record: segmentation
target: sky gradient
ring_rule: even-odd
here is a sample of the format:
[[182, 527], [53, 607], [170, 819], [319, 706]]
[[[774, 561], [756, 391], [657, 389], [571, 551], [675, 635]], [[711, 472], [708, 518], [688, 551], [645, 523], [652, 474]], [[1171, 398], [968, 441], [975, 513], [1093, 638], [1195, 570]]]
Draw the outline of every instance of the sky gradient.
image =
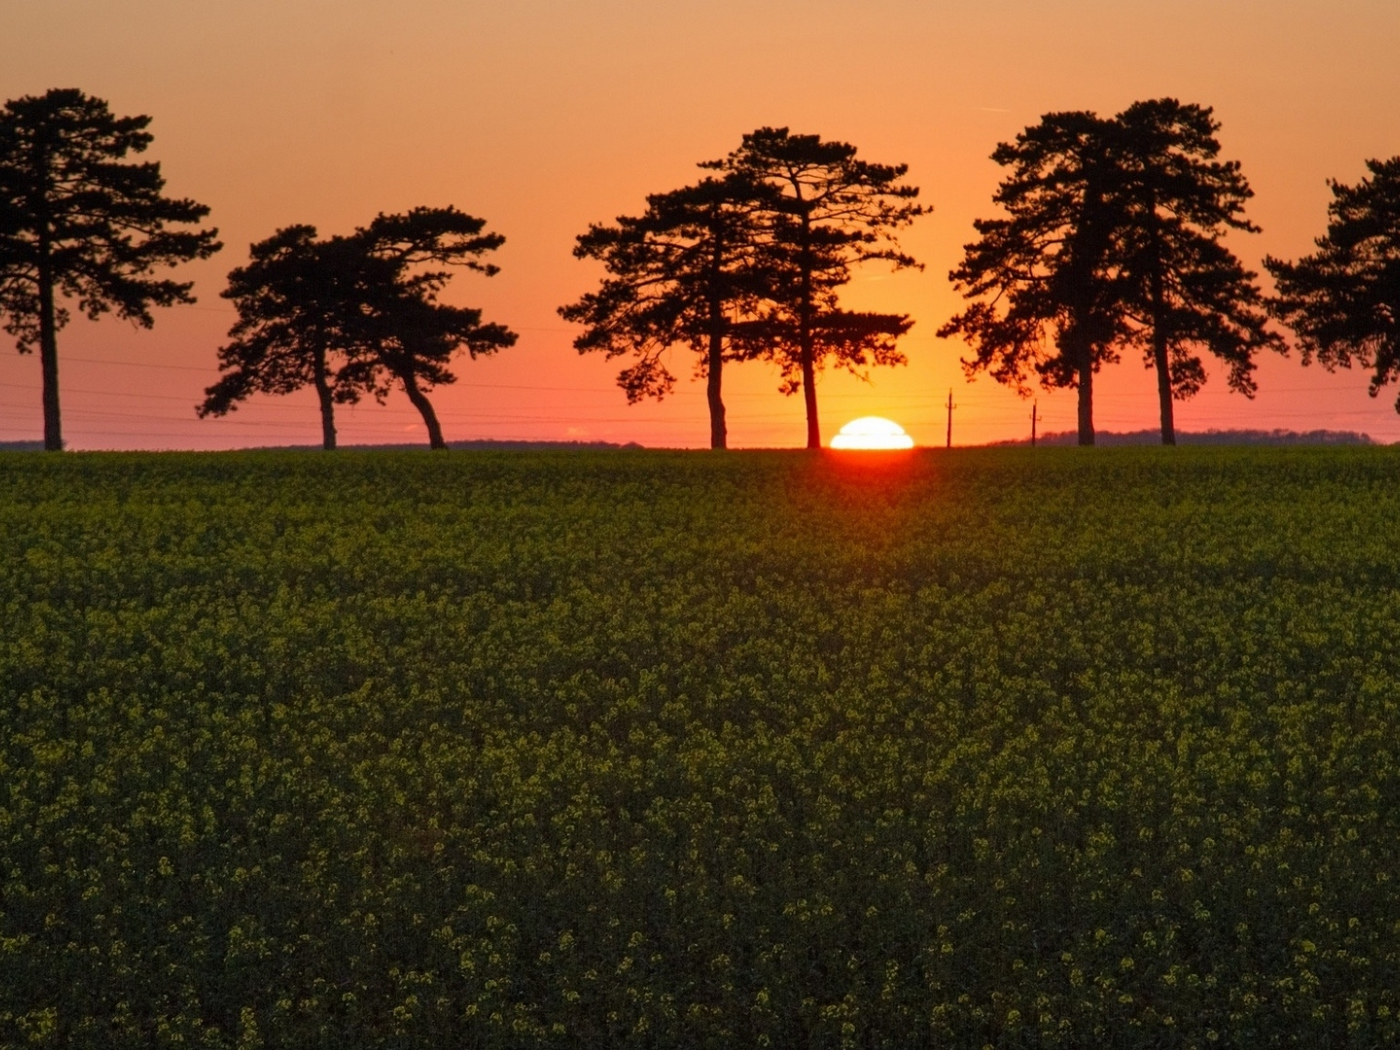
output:
[[[902, 237], [923, 272], [861, 271], [843, 300], [850, 307], [910, 312], [909, 367], [874, 371], [869, 382], [829, 372], [818, 383], [825, 439], [851, 418], [877, 413], [897, 420], [921, 444], [943, 444], [946, 393], [954, 389], [956, 444], [1026, 437], [1031, 405], [985, 377], [968, 384], [958, 362], [966, 349], [933, 334], [962, 304], [947, 280], [1001, 176], [989, 153], [1049, 110], [1092, 109], [1109, 116], [1138, 99], [1167, 96], [1215, 107], [1225, 157], [1239, 160], [1256, 193], [1248, 213], [1264, 232], [1231, 237], [1230, 244], [1252, 270], [1266, 253], [1296, 259], [1326, 227], [1327, 179], [1359, 180], [1367, 158], [1400, 154], [1400, 5], [1391, 0], [1156, 2], [809, 0], [774, 2], [459, 0], [192, 3], [188, 0], [7, 0], [0, 8], [0, 98], [72, 86], [108, 100], [116, 114], [148, 113], [169, 192], [209, 204], [225, 250], [177, 272], [195, 281], [199, 304], [159, 311], [151, 332], [111, 319], [73, 322], [59, 336], [65, 436], [71, 448], [215, 448], [319, 442], [314, 396], [257, 397], [223, 420], [197, 420], [192, 407], [217, 376], [216, 352], [234, 316], [218, 292], [251, 243], [295, 222], [342, 234], [386, 211], [453, 203], [506, 236], [499, 276], [458, 275], [446, 296], [518, 331], [520, 343], [492, 359], [460, 360], [458, 383], [431, 394], [449, 439], [603, 440], [698, 448], [709, 441], [703, 384], [686, 379], [668, 399], [629, 407], [613, 379], [621, 363], [577, 354], [555, 308], [595, 286], [601, 270], [571, 257], [574, 237], [590, 223], [641, 210], [645, 195], [692, 182], [697, 162], [725, 155], [755, 126], [775, 125], [855, 143], [866, 160], [906, 164], [932, 211]], [[1177, 428], [1342, 428], [1400, 441], [1394, 388], [1368, 398], [1365, 373], [1302, 368], [1296, 356], [1262, 360], [1256, 400], [1229, 393], [1216, 367], [1204, 392], [1177, 407]], [[731, 446], [800, 446], [804, 436], [801, 398], [779, 395], [777, 370], [757, 362], [725, 369]], [[1095, 384], [1098, 428], [1122, 431], [1156, 425], [1155, 376], [1132, 354]], [[0, 442], [41, 436], [38, 357], [16, 354], [8, 338], [0, 347]], [[338, 412], [342, 443], [424, 442], [422, 421], [401, 394]], [[1039, 394], [1042, 432], [1073, 429], [1074, 393]], [[678, 353], [672, 370], [688, 378], [691, 364]]]

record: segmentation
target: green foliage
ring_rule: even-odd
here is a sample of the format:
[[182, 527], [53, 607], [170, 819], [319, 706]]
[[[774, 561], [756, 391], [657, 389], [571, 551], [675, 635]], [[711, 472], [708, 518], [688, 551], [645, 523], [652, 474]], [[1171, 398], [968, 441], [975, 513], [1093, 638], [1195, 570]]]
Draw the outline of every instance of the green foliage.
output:
[[0, 1047], [1179, 1047], [1372, 1047], [1400, 1038], [1400, 650], [1400, 462], [1391, 450], [1184, 450], [1015, 450], [881, 457], [684, 453], [0, 456]]

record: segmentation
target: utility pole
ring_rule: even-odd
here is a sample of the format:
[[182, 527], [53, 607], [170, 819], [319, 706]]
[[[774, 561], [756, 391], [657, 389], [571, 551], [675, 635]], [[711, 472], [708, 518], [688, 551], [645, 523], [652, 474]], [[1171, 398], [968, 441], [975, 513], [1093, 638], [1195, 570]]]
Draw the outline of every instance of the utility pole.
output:
[[1031, 416], [1031, 437], [1030, 441], [1031, 447], [1035, 447], [1037, 442], [1037, 414], [1038, 402], [1034, 401]]
[[947, 428], [946, 447], [951, 449], [952, 445], [952, 422], [954, 405], [952, 388], [950, 388], [947, 401]]

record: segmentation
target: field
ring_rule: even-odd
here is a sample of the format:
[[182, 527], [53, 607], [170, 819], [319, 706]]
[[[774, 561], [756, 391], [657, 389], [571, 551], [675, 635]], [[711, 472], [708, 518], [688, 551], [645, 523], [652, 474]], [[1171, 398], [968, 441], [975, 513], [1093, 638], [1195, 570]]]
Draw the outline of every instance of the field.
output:
[[1194, 449], [992, 450], [898, 456], [612, 452], [0, 456], [0, 1047], [663, 1048], [1371, 1047], [1400, 1041], [1400, 461], [1390, 449]]

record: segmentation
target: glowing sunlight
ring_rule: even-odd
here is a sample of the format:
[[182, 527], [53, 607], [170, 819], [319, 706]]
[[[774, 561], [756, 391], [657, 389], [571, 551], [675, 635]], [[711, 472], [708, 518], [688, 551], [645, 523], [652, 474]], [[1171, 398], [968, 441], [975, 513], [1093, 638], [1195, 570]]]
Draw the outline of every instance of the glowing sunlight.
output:
[[899, 424], [883, 417], [869, 416], [859, 418], [847, 423], [830, 442], [830, 448], [850, 450], [888, 450], [913, 448], [914, 441]]

